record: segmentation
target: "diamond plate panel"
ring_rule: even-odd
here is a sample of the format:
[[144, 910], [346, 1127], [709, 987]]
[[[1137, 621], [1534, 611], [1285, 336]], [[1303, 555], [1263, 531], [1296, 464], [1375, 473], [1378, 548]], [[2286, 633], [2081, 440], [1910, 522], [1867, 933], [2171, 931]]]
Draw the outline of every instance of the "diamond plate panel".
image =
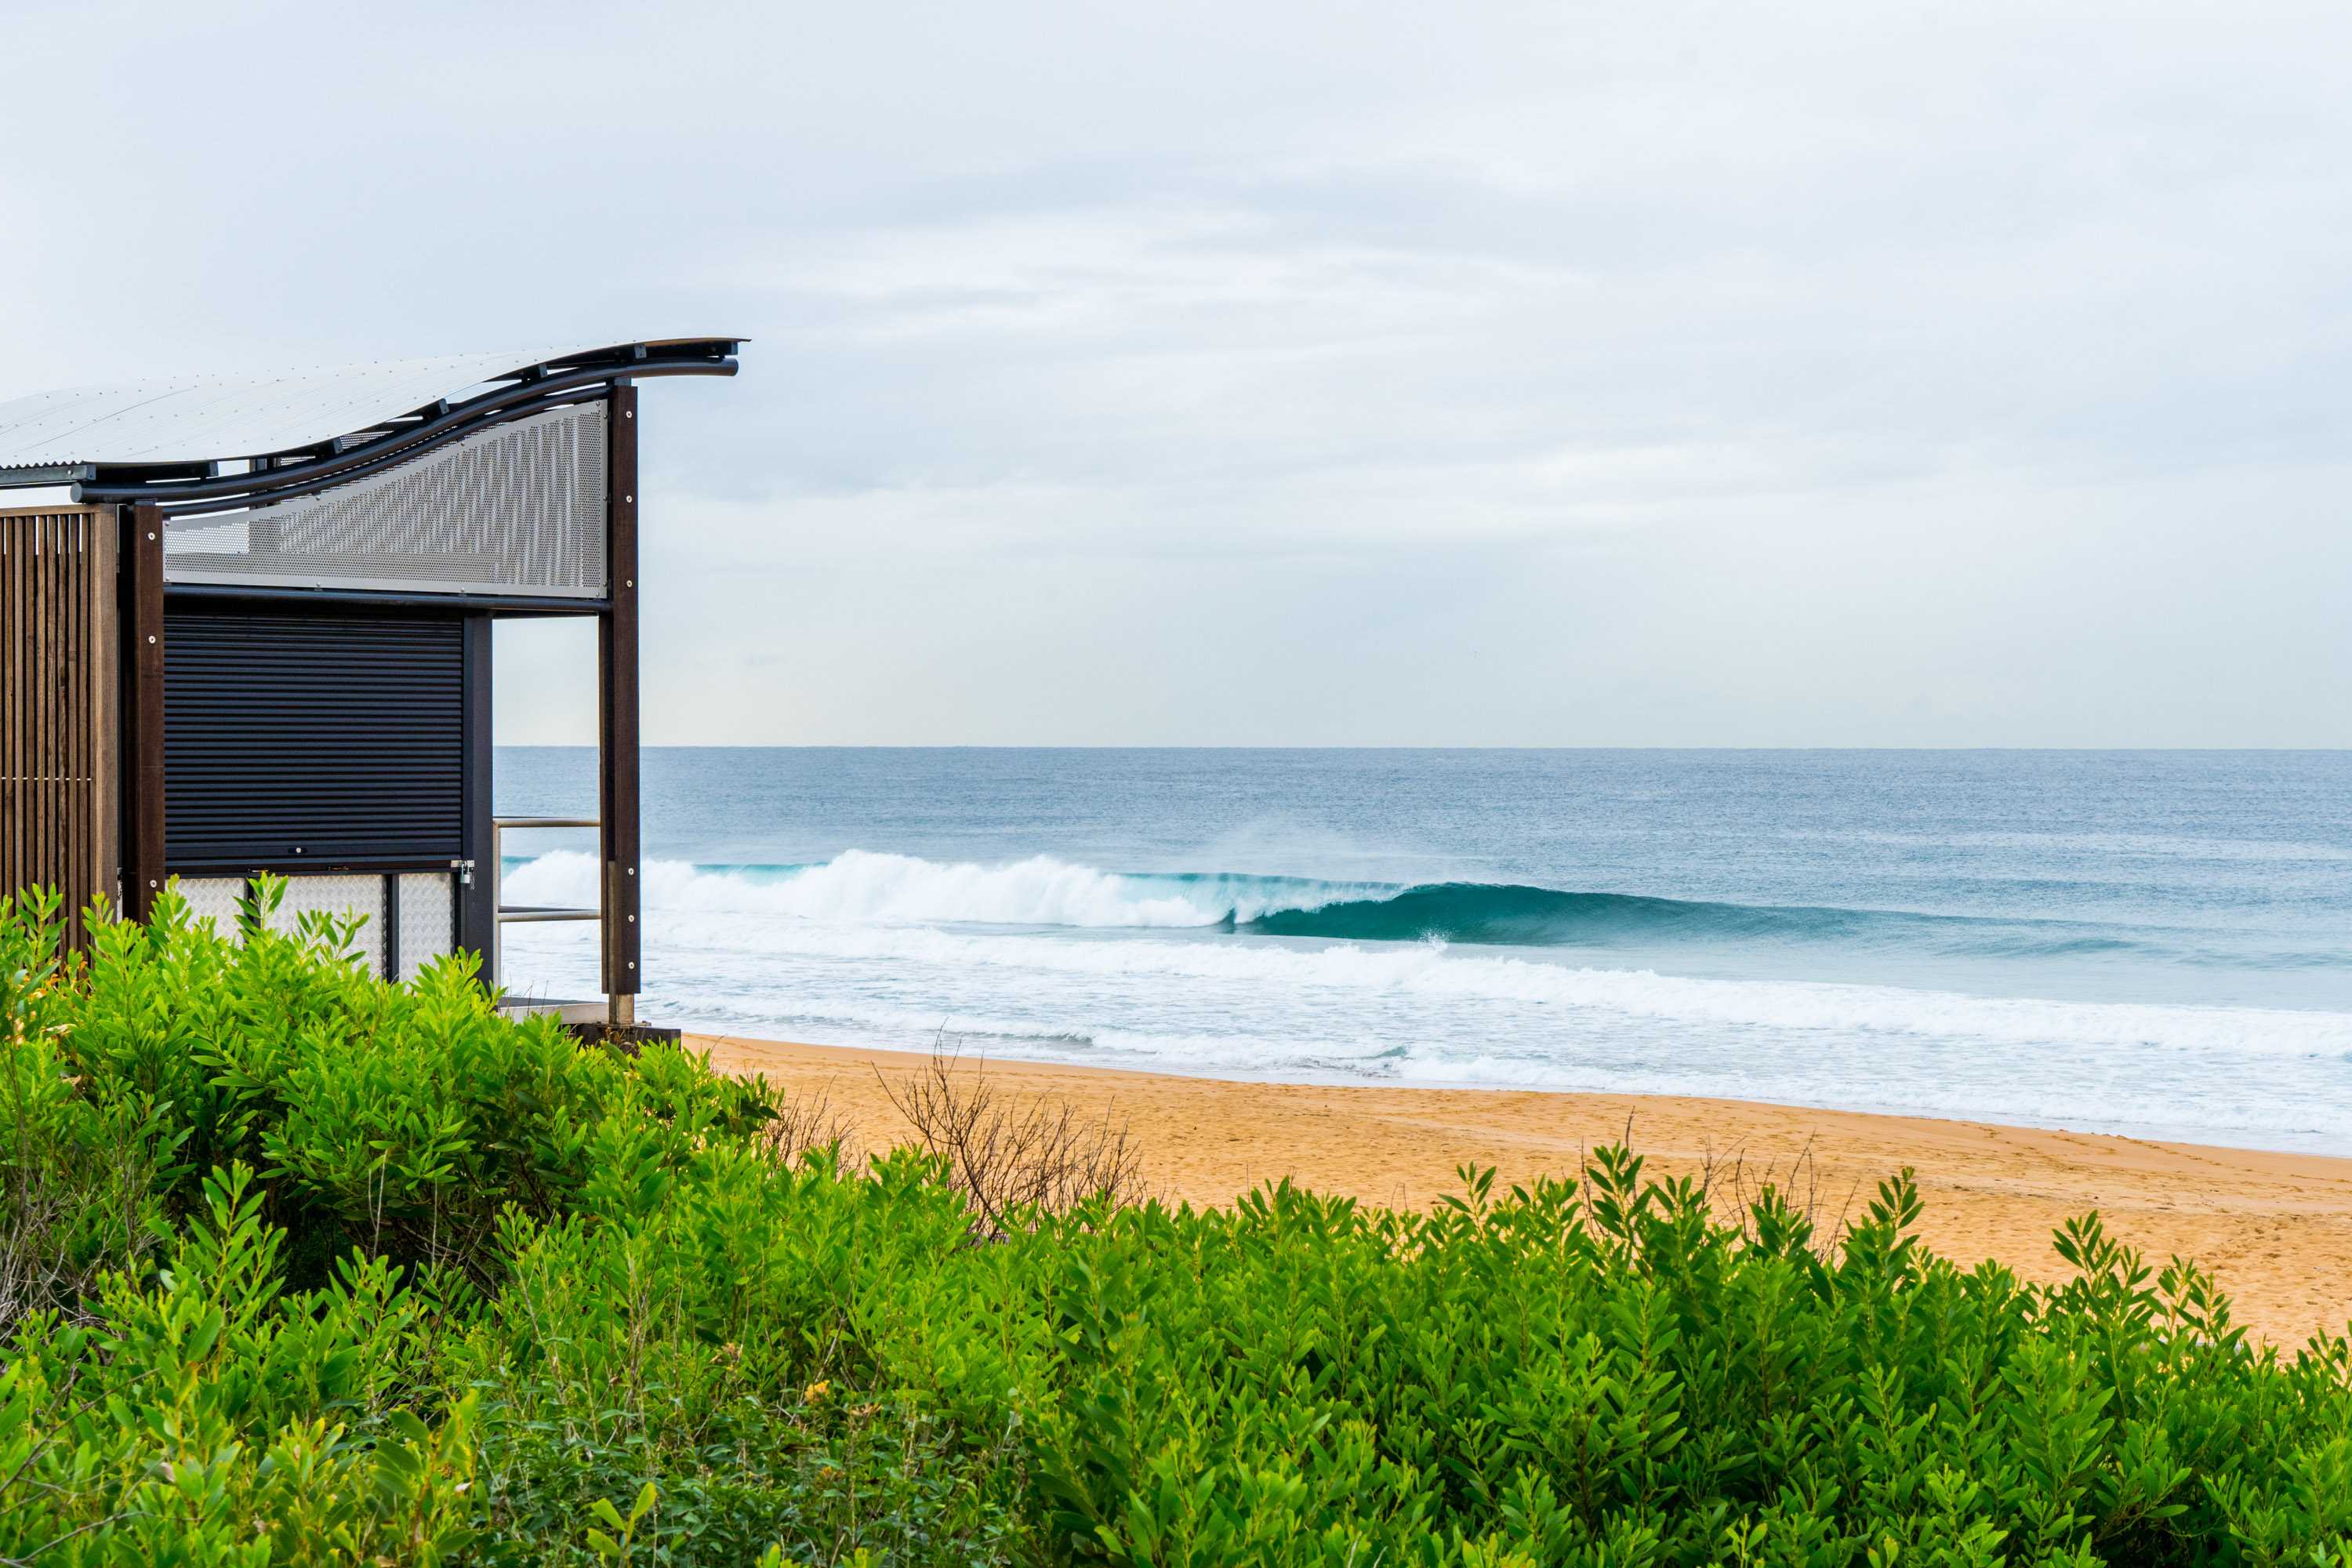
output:
[[339, 915], [357, 913], [367, 919], [354, 939], [371, 971], [381, 973], [383, 963], [383, 879], [381, 874], [301, 876], [287, 878], [284, 898], [267, 923], [271, 930], [289, 935], [295, 933], [299, 919], [304, 912], [318, 911]]
[[446, 873], [409, 873], [399, 879], [399, 947], [402, 982], [414, 980], [430, 960], [455, 951], [455, 891], [452, 876]]
[[187, 904], [193, 917], [199, 921], [211, 920], [221, 935], [234, 937], [236, 931], [237, 903], [244, 894], [247, 880], [240, 877], [222, 878], [180, 879], [178, 885], [181, 895]]

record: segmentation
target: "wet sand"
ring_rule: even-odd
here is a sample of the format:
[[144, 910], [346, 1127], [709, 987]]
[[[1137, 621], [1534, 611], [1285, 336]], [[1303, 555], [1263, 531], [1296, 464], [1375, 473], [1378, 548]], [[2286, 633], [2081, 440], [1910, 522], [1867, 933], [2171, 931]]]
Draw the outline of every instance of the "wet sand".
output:
[[[2068, 1271], [2049, 1247], [2051, 1233], [2065, 1217], [2096, 1207], [2113, 1235], [2159, 1264], [2171, 1254], [2193, 1258], [2218, 1277], [2250, 1331], [2290, 1348], [2320, 1329], [2342, 1333], [2352, 1316], [2352, 1159], [2229, 1149], [1968, 1122], [1818, 1110], [1738, 1101], [1670, 1097], [1258, 1084], [999, 1060], [978, 1066], [1003, 1093], [1063, 1097], [1081, 1110], [1122, 1119], [1140, 1150], [1144, 1183], [1156, 1195], [1208, 1205], [1285, 1175], [1316, 1190], [1417, 1208], [1454, 1187], [1457, 1165], [1495, 1165], [1502, 1184], [1574, 1170], [1583, 1150], [1627, 1137], [1654, 1173], [1715, 1173], [1753, 1187], [1769, 1176], [1811, 1198], [1824, 1228], [1863, 1210], [1879, 1180], [1909, 1164], [1927, 1206], [1920, 1231], [1936, 1250], [1968, 1263], [1990, 1257], [2032, 1279], [2061, 1279]], [[906, 1140], [909, 1134], [877, 1073], [896, 1079], [927, 1067], [923, 1055], [695, 1036], [722, 1070], [760, 1074], [795, 1095], [822, 1094], [868, 1151]]]

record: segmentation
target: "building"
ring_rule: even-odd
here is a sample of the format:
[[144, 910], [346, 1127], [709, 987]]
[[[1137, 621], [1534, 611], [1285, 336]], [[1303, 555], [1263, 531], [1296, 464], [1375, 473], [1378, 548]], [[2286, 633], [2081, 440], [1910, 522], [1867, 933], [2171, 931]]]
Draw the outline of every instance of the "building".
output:
[[[225, 914], [258, 870], [288, 877], [287, 909], [360, 911], [368, 961], [405, 977], [436, 954], [471, 949], [494, 984], [500, 920], [583, 917], [600, 920], [604, 1001], [575, 1007], [573, 1019], [630, 1025], [640, 988], [637, 384], [658, 376], [734, 374], [737, 340], [695, 337], [526, 353], [478, 353], [265, 376], [205, 376], [52, 393], [0, 403], [0, 491], [32, 489], [52, 503], [0, 511], [0, 890], [53, 884], [77, 914], [96, 893], [137, 918], [174, 875], [196, 910]], [[500, 910], [491, 796], [491, 624], [512, 615], [593, 616], [599, 628], [601, 907], [593, 911]]]

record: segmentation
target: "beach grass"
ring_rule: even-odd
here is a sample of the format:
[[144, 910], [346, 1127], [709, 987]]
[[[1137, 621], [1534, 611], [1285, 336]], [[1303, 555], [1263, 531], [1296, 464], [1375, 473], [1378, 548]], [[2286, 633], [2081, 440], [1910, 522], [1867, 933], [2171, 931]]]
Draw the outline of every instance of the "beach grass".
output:
[[904, 1107], [931, 1143], [849, 1160], [827, 1110], [670, 1047], [625, 1057], [496, 1013], [460, 959], [393, 986], [344, 958], [353, 931], [320, 917], [289, 936], [265, 928], [266, 879], [236, 933], [215, 933], [167, 895], [148, 926], [100, 921], [89, 955], [60, 956], [53, 900], [0, 902], [5, 1193], [0, 1193], [0, 1560], [37, 1563], [2235, 1563], [2352, 1568], [2352, 1344], [2326, 1334], [2290, 1352], [2250, 1342], [2215, 1283], [2186, 1259], [2145, 1260], [2087, 1213], [2053, 1236], [2057, 1283], [1936, 1255], [1919, 1239], [1920, 1194], [1899, 1170], [1839, 1215], [1787, 1189], [1656, 1176], [1626, 1147], [1596, 1148], [1578, 1169], [1511, 1185], [1474, 1166], [1426, 1211], [1375, 1207], [1278, 1183], [1210, 1209], [1126, 1199], [1119, 1130], [975, 1094], [944, 1072]]

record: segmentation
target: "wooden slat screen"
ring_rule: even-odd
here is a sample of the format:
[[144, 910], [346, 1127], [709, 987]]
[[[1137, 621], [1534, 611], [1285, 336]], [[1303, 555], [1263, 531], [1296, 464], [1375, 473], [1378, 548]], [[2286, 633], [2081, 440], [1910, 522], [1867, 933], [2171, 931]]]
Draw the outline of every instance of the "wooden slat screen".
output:
[[117, 522], [112, 509], [62, 508], [49, 510], [0, 511], [0, 894], [39, 884], [64, 895], [72, 941], [83, 940], [81, 912], [95, 893], [115, 897], [117, 791], [115, 560]]

